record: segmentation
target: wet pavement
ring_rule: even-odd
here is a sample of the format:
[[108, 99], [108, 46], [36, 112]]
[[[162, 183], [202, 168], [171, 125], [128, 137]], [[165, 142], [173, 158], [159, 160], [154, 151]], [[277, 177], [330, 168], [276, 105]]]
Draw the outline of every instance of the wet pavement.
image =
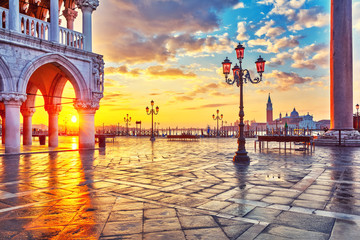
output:
[[[106, 150], [84, 151], [72, 151], [0, 156], [0, 239], [190, 239], [358, 239], [360, 232], [360, 148], [341, 148], [317, 147], [312, 153], [302, 151], [275, 149], [279, 145], [271, 145], [261, 152], [253, 150], [254, 140], [248, 139], [247, 146], [251, 160], [249, 165], [233, 164], [232, 159], [236, 145], [236, 139], [202, 139], [197, 142], [180, 142], [158, 139], [152, 144], [148, 138], [120, 137], [113, 143], [107, 143]], [[71, 144], [70, 138], [64, 138], [60, 141]]]

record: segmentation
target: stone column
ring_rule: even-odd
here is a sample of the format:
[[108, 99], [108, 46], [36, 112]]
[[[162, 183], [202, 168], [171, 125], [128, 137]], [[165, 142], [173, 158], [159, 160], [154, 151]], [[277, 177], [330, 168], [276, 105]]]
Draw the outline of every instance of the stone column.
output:
[[67, 28], [71, 30], [73, 30], [73, 25], [74, 21], [76, 18], [78, 14], [78, 12], [70, 8], [65, 8], [67, 9], [63, 10], [63, 15], [65, 18], [67, 22]]
[[91, 53], [92, 49], [92, 13], [99, 5], [99, 0], [76, 0], [76, 2], [77, 6], [81, 9], [83, 16], [83, 20], [82, 24], [83, 28], [83, 33], [85, 37], [84, 48], [84, 50], [90, 51]]
[[84, 149], [94, 149], [95, 147], [95, 133], [94, 116], [96, 111], [99, 107], [99, 103], [98, 102], [86, 101], [79, 101], [75, 102], [74, 106], [77, 110], [79, 115], [79, 148]]
[[2, 93], [0, 96], [0, 101], [3, 101], [5, 106], [5, 120], [6, 118], [5, 127], [5, 134], [6, 138], [5, 145], [5, 153], [16, 153], [20, 152], [20, 107], [22, 103], [26, 100], [26, 94], [8, 93]]
[[5, 144], [5, 110], [1, 110], [0, 113], [2, 121], [2, 144]]
[[60, 29], [59, 28], [59, 0], [50, 0], [50, 41], [55, 42], [59, 42], [59, 33]]
[[331, 30], [330, 53], [330, 74], [331, 78], [330, 87], [330, 109], [331, 129], [342, 129], [353, 130], [353, 74], [352, 51], [352, 0], [346, 0], [338, 1], [336, 0], [331, 0]]
[[35, 112], [35, 108], [21, 108], [20, 111], [23, 117], [23, 145], [32, 145], [32, 117]]
[[19, 0], [9, 0], [9, 29], [18, 32], [20, 32], [20, 23], [19, 6]]
[[48, 146], [51, 147], [58, 147], [58, 116], [62, 108], [62, 106], [60, 105], [47, 105], [46, 104], [45, 109], [48, 113], [49, 117], [48, 125]]

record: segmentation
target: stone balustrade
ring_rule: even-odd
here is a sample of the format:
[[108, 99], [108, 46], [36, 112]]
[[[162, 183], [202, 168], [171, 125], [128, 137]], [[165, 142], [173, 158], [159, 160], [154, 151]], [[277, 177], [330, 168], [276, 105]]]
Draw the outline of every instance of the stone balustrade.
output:
[[21, 28], [21, 33], [46, 40], [49, 40], [50, 27], [50, 23], [22, 14], [20, 14]]
[[0, 11], [1, 23], [0, 28], [4, 29], [8, 29], [9, 27], [9, 16], [8, 18], [9, 13], [8, 9], [7, 9], [0, 7]]
[[[20, 14], [21, 33], [26, 35], [45, 40], [50, 40], [50, 34], [51, 30], [50, 23], [22, 14]], [[72, 47], [79, 49], [84, 49], [85, 36], [82, 33], [62, 27], [60, 27], [59, 32], [59, 42], [60, 44]], [[0, 29], [9, 29], [9, 10], [4, 8], [0, 7], [0, 14], [1, 20], [0, 25]]]
[[69, 28], [60, 27], [60, 44], [61, 44], [73, 47], [75, 48], [84, 49], [84, 36], [82, 33], [68, 29]]

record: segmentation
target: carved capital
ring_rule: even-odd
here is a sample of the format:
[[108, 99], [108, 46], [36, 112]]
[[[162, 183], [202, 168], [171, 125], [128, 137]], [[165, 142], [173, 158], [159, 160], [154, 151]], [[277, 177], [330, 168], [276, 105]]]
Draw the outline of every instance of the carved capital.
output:
[[45, 105], [45, 109], [48, 113], [49, 114], [59, 114], [62, 109], [62, 106], [60, 105]]
[[74, 21], [78, 15], [78, 12], [70, 8], [65, 8], [67, 9], [63, 10], [63, 15], [67, 21]]
[[83, 12], [86, 9], [92, 11], [96, 10], [96, 9], [99, 5], [99, 0], [76, 0], [76, 4]]
[[36, 109], [34, 108], [20, 108], [20, 111], [24, 118], [25, 117], [29, 117], [33, 116], [34, 112], [35, 114]]
[[1, 93], [0, 96], [0, 101], [3, 101], [5, 105], [6, 104], [19, 105], [19, 106], [24, 102], [26, 101], [27, 96], [26, 94], [16, 93]]
[[99, 108], [99, 101], [94, 100], [84, 101], [78, 100], [74, 102], [74, 106], [77, 111], [80, 112], [86, 112], [90, 113], [95, 114], [96, 110], [100, 109]]

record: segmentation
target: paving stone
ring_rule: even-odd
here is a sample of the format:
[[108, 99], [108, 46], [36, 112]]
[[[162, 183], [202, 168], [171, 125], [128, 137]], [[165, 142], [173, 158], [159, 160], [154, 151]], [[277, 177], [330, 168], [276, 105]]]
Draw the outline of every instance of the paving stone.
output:
[[321, 232], [325, 233], [330, 234], [334, 224], [335, 220], [334, 218], [325, 217], [314, 215], [300, 213], [290, 212], [283, 212], [276, 218], [275, 222], [279, 224], [295, 227], [301, 229], [305, 229], [311, 231]]
[[207, 228], [203, 229], [196, 229], [184, 230], [185, 234], [187, 240], [197, 240], [202, 239], [200, 240], [211, 239], [221, 239], [223, 240], [228, 239], [228, 238], [220, 228]]
[[262, 199], [263, 203], [264, 202], [275, 204], [289, 204], [293, 202], [294, 200], [291, 198], [282, 197], [272, 196], [268, 196]]
[[185, 229], [197, 228], [210, 227], [214, 227], [218, 226], [216, 222], [214, 221], [213, 217], [204, 215], [202, 216], [183, 216], [179, 217], [180, 222], [182, 227]]
[[222, 201], [212, 201], [208, 202], [202, 205], [198, 206], [198, 208], [203, 209], [209, 210], [218, 211], [230, 205], [231, 205], [231, 203]]
[[248, 223], [243, 223], [245, 224], [238, 225], [234, 225], [222, 227], [223, 230], [227, 236], [231, 239], [233, 239], [239, 236], [252, 226], [254, 224]]
[[109, 222], [113, 222], [128, 221], [141, 221], [143, 217], [143, 210], [129, 210], [127, 211], [112, 211], [108, 219]]
[[145, 233], [143, 239], [146, 240], [151, 240], [155, 239], [160, 240], [166, 240], [173, 239], [180, 240], [184, 240], [186, 239], [184, 233], [185, 232], [179, 231], [163, 231], [163, 232]]
[[140, 233], [143, 231], [142, 226], [142, 221], [131, 221], [133, 222], [128, 221], [124, 223], [114, 222], [107, 222], [102, 233], [102, 236], [121, 235], [127, 235], [131, 234]]
[[231, 205], [219, 211], [222, 213], [230, 214], [236, 216], [243, 216], [245, 215], [255, 208], [255, 206], [253, 206], [245, 204], [231, 204]]
[[175, 209], [171, 208], [158, 208], [156, 209], [146, 209], [144, 212], [144, 217], [147, 218], [163, 218], [172, 217], [176, 217], [176, 213]]
[[360, 228], [359, 224], [353, 221], [343, 220], [337, 219], [334, 226], [330, 240], [343, 239], [357, 239], [359, 238]]
[[281, 212], [281, 210], [271, 209], [259, 207], [254, 208], [254, 209], [244, 216], [246, 218], [255, 219], [260, 221], [269, 222], [273, 221]]
[[291, 227], [278, 225], [274, 224], [270, 224], [264, 231], [264, 233], [268, 233], [272, 235], [276, 236], [275, 239], [278, 237], [294, 239], [298, 239], [309, 240], [307, 239], [316, 240], [325, 240], [329, 238], [329, 234], [321, 233], [322, 232], [309, 231]]
[[181, 225], [180, 227], [179, 219], [175, 217], [171, 217], [173, 218], [154, 219], [145, 219], [144, 224], [144, 232], [153, 232], [164, 231], [177, 230], [181, 230]]

